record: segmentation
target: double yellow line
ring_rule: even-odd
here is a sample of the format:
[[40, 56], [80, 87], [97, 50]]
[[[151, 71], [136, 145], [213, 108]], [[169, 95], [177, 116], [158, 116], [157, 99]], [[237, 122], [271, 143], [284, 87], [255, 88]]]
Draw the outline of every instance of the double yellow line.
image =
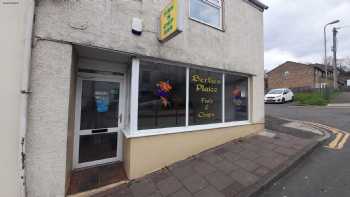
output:
[[336, 128], [331, 127], [317, 123], [310, 123], [313, 125], [320, 128], [326, 129], [330, 131], [336, 135], [335, 139], [329, 143], [326, 147], [332, 149], [338, 150], [343, 149], [344, 146], [348, 139], [349, 139], [350, 135], [348, 132], [343, 131]]

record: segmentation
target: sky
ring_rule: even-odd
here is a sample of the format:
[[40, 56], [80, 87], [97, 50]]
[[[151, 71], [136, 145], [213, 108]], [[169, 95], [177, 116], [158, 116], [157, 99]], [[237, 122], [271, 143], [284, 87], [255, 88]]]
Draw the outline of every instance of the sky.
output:
[[[270, 70], [287, 61], [294, 61], [304, 63], [319, 63], [323, 62], [324, 52], [323, 29], [324, 25], [339, 18], [340, 22], [333, 27], [349, 26], [339, 29], [338, 38], [338, 58], [350, 58], [350, 4], [350, 0], [262, 0], [260, 1], [269, 6], [269, 9], [265, 11], [264, 16], [265, 58], [265, 69]], [[327, 30], [327, 52], [329, 57], [332, 53], [331, 51], [332, 43], [332, 30], [333, 26], [329, 26]]]

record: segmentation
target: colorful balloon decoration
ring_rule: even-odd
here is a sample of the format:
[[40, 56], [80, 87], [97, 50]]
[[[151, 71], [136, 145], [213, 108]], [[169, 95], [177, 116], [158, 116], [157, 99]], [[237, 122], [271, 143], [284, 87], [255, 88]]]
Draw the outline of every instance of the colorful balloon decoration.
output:
[[168, 107], [170, 103], [169, 100], [170, 94], [171, 96], [171, 91], [173, 88], [169, 81], [169, 80], [165, 82], [163, 81], [158, 81], [160, 82], [156, 84], [157, 88], [156, 95], [160, 97], [163, 107]]

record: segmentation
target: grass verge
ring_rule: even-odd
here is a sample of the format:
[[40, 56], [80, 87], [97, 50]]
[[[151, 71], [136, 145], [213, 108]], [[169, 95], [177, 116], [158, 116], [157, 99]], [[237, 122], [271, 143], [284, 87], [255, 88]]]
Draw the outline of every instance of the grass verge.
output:
[[295, 96], [295, 100], [298, 104], [303, 105], [308, 105], [323, 106], [327, 105], [330, 101], [330, 99], [337, 95], [339, 93], [336, 91], [330, 93], [330, 97], [327, 99], [322, 92], [314, 92], [300, 93], [296, 93]]

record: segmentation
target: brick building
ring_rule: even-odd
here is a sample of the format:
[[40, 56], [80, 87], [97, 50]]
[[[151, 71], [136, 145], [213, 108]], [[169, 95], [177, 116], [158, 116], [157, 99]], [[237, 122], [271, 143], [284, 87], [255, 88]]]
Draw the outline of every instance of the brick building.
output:
[[[267, 85], [268, 89], [281, 88], [299, 89], [320, 88], [324, 86], [326, 82], [325, 79], [325, 72], [324, 65], [320, 64], [306, 64], [288, 61], [287, 61], [274, 69], [267, 73]], [[333, 74], [332, 67], [328, 67], [328, 84], [333, 84]]]
[[339, 73], [339, 78], [338, 76], [340, 84], [339, 88], [340, 87], [349, 87], [349, 82], [347, 81], [350, 81], [350, 72], [343, 72], [345, 71]]

